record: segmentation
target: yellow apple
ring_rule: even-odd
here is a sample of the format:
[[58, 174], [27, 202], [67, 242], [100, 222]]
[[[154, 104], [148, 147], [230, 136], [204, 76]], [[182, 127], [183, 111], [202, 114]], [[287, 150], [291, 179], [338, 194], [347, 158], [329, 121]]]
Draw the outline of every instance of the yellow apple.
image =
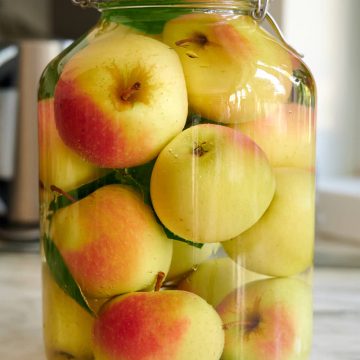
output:
[[190, 108], [194, 112], [212, 120], [224, 123], [235, 123], [262, 118], [266, 104], [277, 104], [287, 102], [292, 88], [292, 70], [291, 55], [270, 35], [259, 27], [258, 23], [249, 16], [225, 16], [212, 13], [210, 14], [192, 14], [184, 15], [169, 21], [165, 26], [163, 34], [164, 41], [178, 53], [184, 68], [188, 92]]
[[179, 241], [174, 241], [173, 246], [173, 253], [172, 260], [168, 274], [166, 280], [176, 280], [182, 277], [202, 263], [212, 255], [215, 254], [220, 247], [220, 244], [216, 243], [210, 244], [204, 244], [202, 248], [198, 248]]
[[102, 41], [109, 36], [116, 36], [120, 37], [125, 36], [130, 33], [134, 34], [139, 32], [134, 27], [130, 27], [118, 22], [111, 21], [108, 19], [103, 19], [87, 34], [86, 39], [88, 43], [93, 43], [98, 41]]
[[252, 272], [241, 267], [235, 262], [227, 257], [222, 258], [211, 259], [204, 262], [197, 266], [191, 274], [188, 277], [181, 281], [177, 287], [178, 289], [192, 292], [200, 296], [213, 306], [217, 306], [223, 299], [227, 295], [233, 290], [249, 282], [265, 278], [265, 276]]
[[221, 360], [304, 360], [309, 358], [312, 338], [312, 295], [311, 288], [308, 284], [297, 279], [287, 278], [271, 279], [252, 282], [233, 291], [216, 308], [222, 319], [225, 332], [225, 346]]
[[72, 358], [88, 360], [93, 359], [92, 342], [93, 317], [72, 299], [62, 291], [54, 281], [47, 266], [44, 264], [42, 273], [43, 279], [43, 314], [44, 336], [45, 347], [48, 359], [53, 360]]
[[269, 205], [273, 197], [275, 189], [275, 180], [272, 170], [264, 153], [253, 141], [239, 132], [224, 126], [208, 124], [204, 124], [188, 128], [180, 134], [164, 148], [157, 159], [152, 173], [150, 186], [152, 202], [156, 213], [163, 224], [174, 233], [188, 240], [204, 243], [218, 242], [228, 240], [238, 235], [253, 225], [263, 214]]
[[281, 104], [270, 106], [266, 112], [266, 116], [262, 119], [235, 124], [234, 127], [251, 138], [259, 145], [266, 154], [272, 166], [277, 167], [297, 167], [312, 170], [315, 166], [315, 114], [313, 108], [298, 104]]
[[276, 168], [275, 173], [277, 187], [273, 201], [261, 219], [253, 226], [245, 232], [230, 241], [223, 243], [224, 248], [230, 257], [249, 270], [272, 276], [291, 276], [304, 271], [311, 266], [313, 257], [314, 233], [314, 173], [306, 170], [293, 168]]

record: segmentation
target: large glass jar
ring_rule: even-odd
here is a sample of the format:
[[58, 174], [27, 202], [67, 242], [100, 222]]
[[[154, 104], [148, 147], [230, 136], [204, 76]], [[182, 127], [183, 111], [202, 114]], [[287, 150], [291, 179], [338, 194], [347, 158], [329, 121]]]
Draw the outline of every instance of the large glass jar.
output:
[[39, 113], [41, 224], [43, 261], [44, 338], [48, 360], [69, 359], [92, 360], [306, 360], [310, 357], [312, 323], [311, 274], [313, 253], [314, 211], [315, 86], [310, 72], [293, 50], [261, 27], [267, 9], [258, 8], [261, 1], [137, 1], [81, 1], [96, 6], [101, 12], [101, 18], [94, 27], [51, 62], [42, 75], [39, 93]]

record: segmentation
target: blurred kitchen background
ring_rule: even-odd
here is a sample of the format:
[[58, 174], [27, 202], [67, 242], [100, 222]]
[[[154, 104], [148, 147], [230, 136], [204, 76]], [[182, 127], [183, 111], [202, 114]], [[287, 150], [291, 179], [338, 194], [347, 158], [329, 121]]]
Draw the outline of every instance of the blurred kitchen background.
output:
[[[350, 266], [360, 266], [360, 68], [360, 23], [358, 19], [360, 0], [272, 0], [271, 11], [279, 23], [288, 41], [299, 51], [305, 54], [305, 61], [312, 70], [318, 86], [318, 138], [317, 142], [318, 162], [316, 264], [321, 265]], [[10, 249], [20, 251], [27, 250], [38, 251], [37, 207], [36, 128], [36, 81], [47, 57], [55, 55], [66, 43], [53, 41], [44, 47], [33, 39], [73, 39], [81, 35], [95, 23], [98, 15], [95, 10], [84, 10], [71, 4], [71, 0], [0, 0], [0, 250]]]

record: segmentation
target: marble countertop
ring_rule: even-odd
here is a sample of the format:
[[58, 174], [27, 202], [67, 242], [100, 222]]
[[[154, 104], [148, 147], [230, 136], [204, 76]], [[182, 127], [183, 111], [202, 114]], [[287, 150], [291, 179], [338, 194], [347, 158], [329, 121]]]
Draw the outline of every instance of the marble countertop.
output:
[[[41, 294], [40, 261], [39, 256], [35, 254], [7, 253], [0, 253], [0, 360], [45, 360], [42, 345], [41, 314]], [[315, 316], [313, 349], [312, 360], [360, 360], [360, 340], [359, 335], [360, 313], [360, 269], [332, 268], [316, 268], [314, 282], [314, 308]]]

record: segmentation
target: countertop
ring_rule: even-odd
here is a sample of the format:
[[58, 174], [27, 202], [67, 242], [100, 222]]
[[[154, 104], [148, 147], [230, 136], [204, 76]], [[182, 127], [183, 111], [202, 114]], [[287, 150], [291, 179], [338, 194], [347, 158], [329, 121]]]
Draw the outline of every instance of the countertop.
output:
[[[41, 312], [41, 294], [40, 261], [38, 254], [0, 253], [0, 360], [45, 360], [42, 347]], [[312, 360], [360, 360], [360, 338], [359, 334], [360, 314], [360, 269], [332, 268], [316, 268], [314, 279], [314, 335]]]

